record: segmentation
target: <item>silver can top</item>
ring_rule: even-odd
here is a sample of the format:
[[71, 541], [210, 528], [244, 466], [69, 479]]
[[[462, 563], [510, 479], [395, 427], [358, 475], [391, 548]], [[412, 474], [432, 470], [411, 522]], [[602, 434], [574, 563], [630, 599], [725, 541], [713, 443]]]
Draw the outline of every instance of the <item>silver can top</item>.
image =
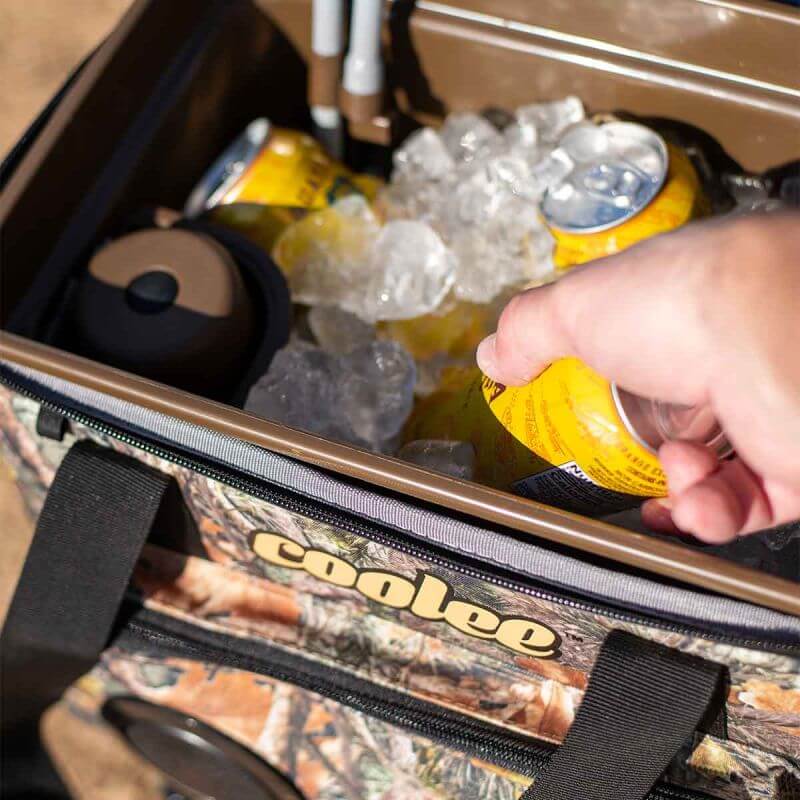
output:
[[567, 131], [561, 139], [558, 147], [575, 165], [561, 182], [547, 190], [541, 202], [541, 211], [548, 225], [560, 231], [576, 233], [591, 233], [613, 228], [640, 212], [652, 201], [663, 185], [667, 174], [669, 159], [666, 143], [657, 133], [642, 125], [626, 122], [610, 122], [600, 125], [582, 123]]
[[216, 206], [236, 183], [261, 150], [268, 137], [271, 123], [265, 118], [258, 118], [249, 124], [245, 129], [225, 150], [213, 163], [193, 189], [184, 207], [184, 214], [191, 219]]

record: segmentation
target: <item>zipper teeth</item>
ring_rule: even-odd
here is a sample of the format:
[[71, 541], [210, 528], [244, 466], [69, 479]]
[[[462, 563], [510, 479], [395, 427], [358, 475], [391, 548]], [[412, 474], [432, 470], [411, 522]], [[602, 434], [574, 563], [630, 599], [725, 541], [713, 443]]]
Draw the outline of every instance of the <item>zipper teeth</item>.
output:
[[[305, 673], [306, 681], [298, 680], [298, 674], [285, 665], [276, 665], [256, 656], [239, 659], [245, 669], [249, 668], [280, 681], [293, 684], [387, 722], [400, 727], [420, 732], [464, 750], [469, 749], [478, 735], [492, 750], [492, 755], [505, 761], [517, 760], [522, 747], [514, 748], [508, 742], [508, 737], [499, 730], [490, 732], [482, 726], [475, 725], [469, 717], [463, 716], [459, 718], [459, 729], [437, 714], [434, 705], [409, 695], [409, 704], [405, 708], [367, 696], [351, 688], [337, 686], [335, 682], [315, 674]], [[156, 645], [212, 663], [231, 661], [230, 651], [195, 641], [187, 644], [187, 640], [140, 622], [131, 622], [126, 629]], [[547, 763], [550, 751], [540, 744], [525, 742], [525, 753], [538, 771]], [[301, 655], [289, 654], [289, 658], [296, 661], [305, 660]], [[304, 686], [313, 679], [313, 686]]]
[[[490, 759], [502, 766], [535, 778], [547, 764], [557, 747], [506, 731], [493, 723], [474, 720], [460, 712], [439, 708], [432, 702], [392, 690], [393, 694], [403, 695], [399, 703], [386, 698], [370, 696], [356, 687], [339, 685], [329, 676], [343, 672], [352, 683], [371, 684], [358, 676], [351, 675], [340, 668], [330, 669], [298, 654], [273, 645], [258, 643], [261, 651], [272, 651], [272, 658], [253, 654], [243, 656], [237, 652], [238, 639], [227, 634], [214, 633], [217, 638], [226, 640], [227, 646], [200, 641], [184, 634], [178, 635], [162, 628], [150, 618], [162, 617], [170, 622], [176, 622], [163, 614], [145, 609], [145, 618], [131, 618], [124, 628], [122, 650], [126, 633], [143, 640], [158, 649], [214, 663], [230, 664], [234, 667], [256, 672], [320, 695], [374, 718], [433, 739], [474, 756]], [[652, 789], [647, 800], [700, 800], [709, 796], [661, 783]], [[458, 717], [458, 721], [442, 717], [443, 713]]]
[[[791, 644], [739, 637], [619, 611], [606, 607], [599, 603], [594, 605], [549, 593], [505, 578], [490, 574], [428, 552], [424, 548], [398, 541], [371, 527], [344, 518], [344, 512], [336, 513], [299, 499], [289, 490], [266, 489], [253, 481], [243, 479], [227, 470], [210, 467], [205, 464], [137, 438], [81, 412], [41, 397], [9, 377], [7, 373], [0, 375], [0, 381], [15, 391], [54, 411], [98, 432], [169, 462], [197, 473], [291, 512], [300, 514], [399, 551], [445, 569], [542, 600], [592, 614], [600, 613], [604, 616], [622, 622], [641, 625], [683, 635], [697, 636], [721, 643], [752, 648], [762, 648], [766, 645], [774, 650], [790, 654], [798, 653], [798, 649]], [[291, 500], [285, 497], [284, 492], [293, 494]]]

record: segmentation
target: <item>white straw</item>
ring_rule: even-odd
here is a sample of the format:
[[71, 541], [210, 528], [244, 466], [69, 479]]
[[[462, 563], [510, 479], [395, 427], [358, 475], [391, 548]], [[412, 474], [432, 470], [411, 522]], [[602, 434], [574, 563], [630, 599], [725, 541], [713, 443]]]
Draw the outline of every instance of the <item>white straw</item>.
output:
[[[323, 57], [335, 57], [342, 53], [344, 46], [344, 0], [313, 0], [312, 9], [312, 51], [317, 55]], [[316, 136], [334, 156], [341, 157], [344, 149], [344, 130], [341, 115], [337, 107], [315, 105], [310, 109]]]
[[350, 46], [344, 62], [343, 79], [343, 88], [352, 95], [373, 95], [383, 91], [383, 66], [381, 56], [381, 42], [380, 38], [382, 18], [383, 0], [353, 0], [350, 33]]
[[312, 11], [312, 49], [315, 54], [325, 57], [336, 56], [343, 52], [344, 42], [344, 0], [313, 0]]

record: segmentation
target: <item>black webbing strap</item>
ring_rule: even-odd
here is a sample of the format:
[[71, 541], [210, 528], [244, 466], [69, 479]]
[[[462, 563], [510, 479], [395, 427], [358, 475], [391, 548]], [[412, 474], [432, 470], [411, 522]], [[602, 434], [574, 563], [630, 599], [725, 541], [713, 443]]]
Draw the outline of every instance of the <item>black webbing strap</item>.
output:
[[696, 730], [707, 730], [718, 718], [725, 696], [725, 671], [723, 666], [637, 637], [622, 631], [612, 631], [605, 640], [590, 678], [586, 693], [567, 736], [543, 772], [520, 800], [639, 800], [646, 797], [674, 757]]
[[0, 711], [3, 764], [3, 787], [12, 792], [10, 781], [17, 779], [38, 746], [38, 724], [41, 714], [72, 683], [94, 665], [109, 638], [132, 571], [172, 481], [167, 476], [115, 451], [85, 441], [73, 445], [62, 461], [44, 503], [29, 552], [0, 637]]

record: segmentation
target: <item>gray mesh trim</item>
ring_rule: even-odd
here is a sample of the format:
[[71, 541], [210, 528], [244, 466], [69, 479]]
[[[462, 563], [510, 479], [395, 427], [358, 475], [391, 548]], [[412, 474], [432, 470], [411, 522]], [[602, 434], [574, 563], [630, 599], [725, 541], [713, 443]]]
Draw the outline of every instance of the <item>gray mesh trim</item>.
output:
[[752, 637], [761, 635], [796, 643], [800, 635], [800, 619], [736, 600], [663, 585], [643, 578], [619, 574], [508, 536], [368, 490], [355, 487], [304, 464], [251, 444], [53, 377], [47, 374], [5, 363], [8, 369], [72, 400], [156, 436], [183, 450], [209, 457], [231, 468], [305, 495], [337, 508], [393, 528], [419, 540], [435, 544], [449, 551], [487, 562], [527, 577], [655, 616], [708, 626], [722, 625], [729, 631]]

